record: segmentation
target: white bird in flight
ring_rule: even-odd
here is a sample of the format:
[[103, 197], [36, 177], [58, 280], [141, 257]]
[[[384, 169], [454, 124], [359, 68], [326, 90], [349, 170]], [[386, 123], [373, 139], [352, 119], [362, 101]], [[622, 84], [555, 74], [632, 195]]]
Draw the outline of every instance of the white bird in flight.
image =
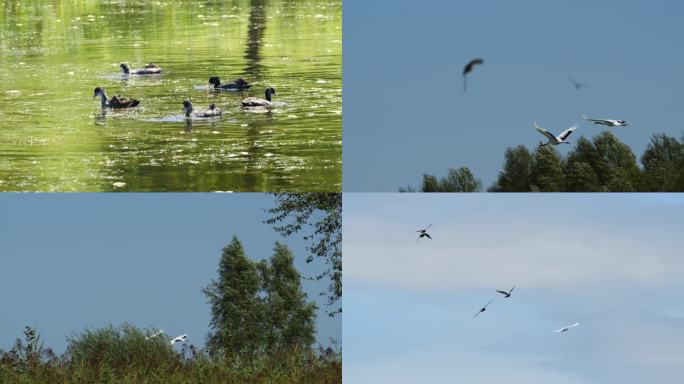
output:
[[625, 120], [611, 119], [592, 119], [587, 116], [583, 113], [582, 117], [587, 120], [593, 122], [594, 124], [605, 125], [610, 127], [623, 126], [628, 126], [629, 122]]
[[178, 336], [172, 339], [170, 343], [173, 345], [178, 342], [184, 342], [187, 340], [188, 336], [187, 334], [183, 334], [183, 335]]
[[149, 340], [153, 338], [157, 337], [165, 332], [161, 329], [159, 329], [159, 331], [149, 336], [145, 337], [146, 340]]
[[578, 323], [574, 323], [576, 324], [569, 325], [555, 331], [557, 333], [563, 333], [567, 331], [572, 328], [576, 327], [580, 324]]
[[569, 144], [569, 142], [565, 140], [569, 137], [571, 133], [577, 129], [577, 126], [575, 125], [569, 128], [562, 132], [557, 136], [555, 136], [550, 132], [538, 126], [538, 125], [535, 121], [534, 125], [537, 130], [542, 134], [548, 138], [548, 143], [540, 143], [541, 146], [552, 145], [556, 145], [564, 143], [565, 144]]

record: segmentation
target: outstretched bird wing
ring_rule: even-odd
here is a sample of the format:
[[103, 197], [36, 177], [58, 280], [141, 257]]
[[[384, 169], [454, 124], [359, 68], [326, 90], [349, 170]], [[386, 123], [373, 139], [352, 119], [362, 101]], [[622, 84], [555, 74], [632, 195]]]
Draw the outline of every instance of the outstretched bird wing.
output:
[[463, 72], [463, 76], [464, 76], [472, 71], [475, 65], [482, 64], [484, 63], [484, 60], [480, 58], [478, 58], [471, 60], [464, 68]]
[[580, 324], [578, 323], [574, 323], [576, 324], [569, 325], [555, 331], [556, 333], [560, 333], [569, 330], [571, 328], [576, 327]]
[[511, 294], [515, 288], [515, 286], [513, 286], [508, 293]]
[[430, 239], [432, 239], [432, 237], [427, 233], [423, 234]]
[[534, 125], [537, 130], [542, 134], [551, 140], [551, 141], [555, 142], [557, 139], [553, 134], [546, 130], [542, 128], [535, 122]]
[[586, 120], [594, 122], [605, 122], [605, 120], [599, 119], [594, 119], [590, 118], [584, 114], [582, 114], [582, 117]]
[[484, 59], [478, 58], [470, 61], [464, 68], [463, 72], [464, 92], [467, 92], [467, 84], [466, 75], [472, 71], [475, 65], [484, 63]]
[[509, 293], [504, 291], [498, 290], [495, 291], [504, 295], [508, 295]]
[[563, 141], [568, 137], [569, 137], [571, 133], [577, 129], [577, 126], [575, 125], [567, 129], [560, 134], [559, 134], [557, 138], [559, 141]]

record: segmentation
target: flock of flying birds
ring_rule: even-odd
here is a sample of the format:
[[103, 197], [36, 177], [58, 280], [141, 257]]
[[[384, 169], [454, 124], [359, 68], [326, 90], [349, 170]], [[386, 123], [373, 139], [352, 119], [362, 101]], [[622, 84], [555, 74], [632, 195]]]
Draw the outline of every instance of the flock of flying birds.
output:
[[[432, 239], [428, 231], [433, 224], [431, 223], [426, 227], [413, 232], [418, 233], [418, 237], [416, 241], [425, 238]], [[514, 285], [510, 290], [506, 291], [502, 290], [496, 290], [496, 292], [502, 295], [504, 299], [510, 298], [515, 287]], [[579, 326], [579, 323], [574, 323], [574, 324], [562, 327], [554, 332], [558, 333], [563, 333], [575, 327]], [[477, 313], [472, 317], [475, 318], [487, 310], [487, 308], [495, 299], [491, 299], [489, 302], [479, 309]]]
[[[557, 135], [555, 135], [549, 131], [541, 127], [534, 121], [534, 127], [549, 140], [546, 143], [540, 142], [540, 146], [565, 144], [569, 144], [567, 139], [577, 128], [576, 124]], [[613, 119], [594, 119], [582, 114], [582, 117], [595, 125], [602, 125], [610, 127], [628, 126], [629, 122], [627, 120]], [[484, 60], [481, 58], [476, 58], [467, 63], [463, 70], [463, 76], [464, 92], [467, 92], [467, 75], [472, 72], [475, 66], [484, 64]], [[579, 90], [583, 88], [589, 87], [589, 85], [577, 81], [571, 78], [567, 79], [574, 85], [575, 89]]]

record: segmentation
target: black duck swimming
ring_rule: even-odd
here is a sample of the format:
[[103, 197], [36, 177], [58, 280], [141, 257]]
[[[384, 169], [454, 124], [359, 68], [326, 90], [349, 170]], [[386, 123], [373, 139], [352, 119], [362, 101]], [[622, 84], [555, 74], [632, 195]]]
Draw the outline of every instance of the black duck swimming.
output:
[[162, 70], [160, 67], [153, 63], [148, 63], [145, 67], [141, 69], [131, 70], [130, 69], [127, 63], [123, 63], [119, 66], [123, 69], [122, 70], [125, 75], [139, 75], [156, 74], [160, 74]]
[[115, 95], [112, 99], [108, 99], [104, 89], [100, 87], [94, 89], [94, 98], [100, 96], [101, 100], [101, 108], [113, 108], [117, 109], [135, 107], [139, 105], [140, 101], [136, 99], [128, 99]]
[[247, 81], [242, 78], [237, 79], [221, 85], [220, 78], [217, 76], [213, 76], [209, 78], [208, 84], [213, 85], [213, 89], [230, 90], [243, 90], [248, 89], [252, 86]]

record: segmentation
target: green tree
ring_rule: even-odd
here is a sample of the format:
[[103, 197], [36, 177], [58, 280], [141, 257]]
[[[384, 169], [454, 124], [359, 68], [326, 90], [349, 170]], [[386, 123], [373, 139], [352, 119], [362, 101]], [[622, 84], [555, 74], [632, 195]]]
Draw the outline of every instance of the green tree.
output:
[[408, 185], [405, 187], [400, 187], [398, 188], [398, 192], [403, 193], [413, 193], [417, 192], [414, 187], [410, 186], [412, 185]]
[[468, 167], [462, 167], [457, 169], [450, 169], [445, 177], [440, 180], [439, 185], [439, 192], [479, 192], [482, 188], [482, 184], [472, 173]]
[[[435, 175], [423, 174], [423, 179], [419, 189], [420, 192], [480, 192], [482, 189], [482, 184], [480, 180], [475, 177], [468, 167], [461, 167], [456, 169], [450, 168], [446, 176], [439, 179]], [[411, 185], [399, 188], [399, 192], [417, 192]]]
[[564, 191], [565, 185], [565, 179], [561, 160], [557, 152], [550, 146], [540, 147], [534, 153], [533, 167], [531, 176], [532, 182], [531, 190], [541, 192], [560, 192]]
[[427, 174], [423, 174], [423, 179], [420, 187], [420, 191], [423, 192], [439, 192], [439, 188], [440, 188], [439, 182], [436, 176]]
[[531, 191], [532, 177], [532, 171], [534, 168], [534, 157], [524, 146], [520, 145], [514, 148], [508, 148], [505, 153], [505, 161], [503, 169], [499, 174], [496, 182], [489, 190], [493, 192], [527, 192]]
[[315, 317], [316, 305], [312, 302], [307, 302], [307, 296], [301, 286], [300, 275], [294, 266], [294, 258], [290, 250], [284, 245], [277, 242], [274, 249], [274, 254], [268, 262], [262, 261], [257, 265], [261, 277], [262, 289], [265, 294], [265, 303], [268, 309], [265, 314], [265, 328], [266, 347], [268, 351], [309, 350], [315, 339]]
[[573, 162], [566, 162], [564, 166], [564, 172], [566, 177], [565, 182], [565, 192], [601, 192], [598, 179], [592, 167], [587, 162], [575, 161]]
[[626, 192], [635, 191], [639, 182], [640, 170], [636, 161], [636, 157], [629, 146], [619, 141], [615, 135], [607, 131], [605, 131], [594, 138], [593, 142], [599, 157], [598, 161], [594, 168], [599, 179], [608, 191], [615, 192]]
[[263, 301], [259, 294], [261, 286], [256, 264], [245, 255], [241, 242], [234, 236], [230, 244], [223, 248], [218, 270], [218, 281], [213, 280], [203, 291], [211, 305], [211, 315], [210, 330], [207, 342], [211, 355], [234, 355], [248, 358], [256, 356], [263, 351], [264, 339], [263, 325], [262, 321], [265, 308]]
[[324, 260], [328, 267], [324, 272], [314, 278], [320, 280], [327, 277], [331, 280], [327, 290], [328, 302], [328, 314], [332, 316], [343, 311], [339, 302], [342, 295], [342, 252], [341, 248], [342, 236], [342, 193], [276, 193], [275, 207], [266, 210], [272, 216], [265, 221], [266, 224], [273, 225], [275, 230], [285, 237], [304, 231], [304, 240], [309, 241], [307, 262], [311, 262], [317, 258]]
[[[585, 182], [593, 180], [593, 176], [589, 174], [583, 175], [577, 173], [581, 170], [587, 172], [587, 165], [592, 169], [598, 183], [585, 191], [609, 191], [613, 192], [628, 191], [634, 191], [639, 183], [640, 171], [636, 162], [636, 158], [629, 147], [621, 142], [610, 132], [605, 131], [595, 137], [592, 143], [583, 138], [579, 139], [574, 149], [568, 156], [566, 168], [572, 167], [572, 172], [568, 169], [568, 174], [577, 179], [568, 181], [568, 186], [573, 187], [582, 183], [576, 183], [579, 179]], [[586, 165], [578, 166], [581, 162]]]
[[681, 171], [684, 160], [683, 152], [684, 148], [680, 142], [675, 138], [662, 134], [652, 136], [649, 144], [640, 159], [643, 166], [642, 190], [650, 192], [669, 191], [678, 191], [677, 184], [678, 175]]

